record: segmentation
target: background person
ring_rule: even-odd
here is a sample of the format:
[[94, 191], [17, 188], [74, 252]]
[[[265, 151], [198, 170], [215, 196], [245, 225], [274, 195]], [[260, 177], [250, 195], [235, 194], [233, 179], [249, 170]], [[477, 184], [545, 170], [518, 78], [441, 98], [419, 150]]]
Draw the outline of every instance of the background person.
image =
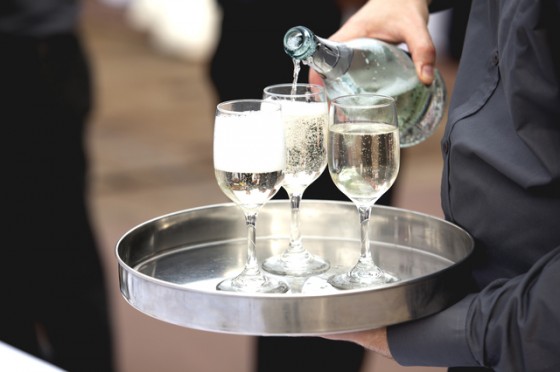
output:
[[92, 86], [87, 58], [80, 39], [78, 28], [80, 4], [77, 0], [3, 0], [0, 4], [0, 117], [3, 123], [2, 168], [2, 207], [5, 218], [2, 224], [3, 247], [1, 256], [0, 287], [2, 302], [0, 309], [0, 340], [69, 371], [109, 372], [113, 370], [112, 340], [104, 278], [86, 202], [87, 182], [87, 158], [84, 146], [84, 133], [92, 102]]
[[[305, 25], [320, 35], [330, 35], [339, 28], [342, 20], [342, 9], [336, 0], [294, 0], [274, 1], [252, 0], [222, 0], [218, 3], [222, 9], [221, 35], [211, 62], [210, 75], [220, 101], [242, 98], [262, 98], [263, 88], [269, 85], [292, 82], [294, 66], [292, 61], [284, 52], [282, 43], [284, 35], [289, 28], [298, 25]], [[365, 355], [364, 348], [351, 343], [334, 341], [312, 337], [297, 338], [291, 337], [257, 337], [256, 363], [255, 370], [260, 372], [291, 371], [360, 371]], [[321, 176], [305, 190], [303, 199], [348, 200], [344, 194], [333, 184], [327, 169]], [[308, 67], [303, 65], [297, 82], [307, 82]], [[281, 189], [274, 198], [279, 199], [288, 198], [285, 190]], [[390, 191], [378, 203], [390, 203]]]

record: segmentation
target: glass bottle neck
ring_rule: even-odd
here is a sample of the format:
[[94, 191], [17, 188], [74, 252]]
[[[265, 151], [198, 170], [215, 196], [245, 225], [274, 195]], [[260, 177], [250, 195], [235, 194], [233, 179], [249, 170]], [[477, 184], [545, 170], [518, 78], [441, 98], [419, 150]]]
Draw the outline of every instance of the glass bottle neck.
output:
[[352, 60], [353, 50], [343, 44], [316, 37], [317, 43], [317, 50], [311, 57], [304, 62], [321, 74], [326, 77], [333, 79], [343, 75], [348, 71]]
[[344, 74], [349, 68], [353, 53], [352, 49], [343, 44], [318, 37], [308, 29], [302, 26], [298, 26], [289, 30], [284, 37], [284, 48], [287, 54], [294, 59], [299, 60], [308, 65], [322, 75], [331, 78], [335, 78]]

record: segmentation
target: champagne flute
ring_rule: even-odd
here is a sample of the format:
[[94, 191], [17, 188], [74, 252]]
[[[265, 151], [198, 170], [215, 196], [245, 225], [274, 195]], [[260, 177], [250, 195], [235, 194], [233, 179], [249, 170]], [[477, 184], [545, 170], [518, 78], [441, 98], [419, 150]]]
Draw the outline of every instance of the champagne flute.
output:
[[226, 196], [239, 206], [244, 213], [247, 227], [247, 257], [245, 267], [239, 275], [221, 281], [217, 286], [218, 290], [242, 292], [284, 293], [289, 289], [286, 283], [274, 279], [264, 274], [259, 266], [256, 253], [256, 224], [258, 212], [280, 189], [284, 177], [285, 159], [285, 141], [280, 103], [253, 99], [245, 99], [223, 102], [218, 104], [215, 117], [213, 158], [216, 178], [219, 186]]
[[393, 184], [397, 176], [400, 163], [399, 135], [395, 100], [391, 97], [373, 94], [360, 94], [338, 97], [332, 101], [329, 112], [328, 166], [331, 177], [336, 185], [357, 206], [361, 227], [361, 252], [358, 262], [347, 272], [331, 276], [327, 281], [334, 287], [340, 289], [351, 289], [368, 287], [393, 281], [397, 279], [381, 269], [374, 260], [375, 254], [371, 251], [375, 248], [370, 243], [368, 229], [372, 206]]
[[267, 258], [263, 263], [263, 269], [273, 274], [295, 276], [299, 277], [319, 274], [328, 270], [330, 266], [328, 261], [318, 256], [312, 254], [303, 246], [300, 228], [300, 205], [303, 193], [308, 186], [318, 178], [325, 169], [327, 164], [326, 147], [326, 139], [328, 120], [328, 106], [326, 94], [324, 87], [318, 85], [299, 83], [289, 83], [269, 86], [264, 89], [263, 96], [264, 100], [275, 101], [281, 103], [285, 130], [287, 154], [285, 176], [283, 186], [289, 196], [291, 208], [290, 240], [288, 246], [281, 254]]

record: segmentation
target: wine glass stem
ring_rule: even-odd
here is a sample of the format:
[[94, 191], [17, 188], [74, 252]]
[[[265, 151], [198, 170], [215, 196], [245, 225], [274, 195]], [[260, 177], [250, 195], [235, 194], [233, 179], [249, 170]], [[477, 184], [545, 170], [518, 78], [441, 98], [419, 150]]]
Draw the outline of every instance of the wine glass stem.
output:
[[244, 271], [244, 274], [249, 275], [260, 275], [260, 270], [257, 258], [256, 251], [256, 226], [257, 212], [246, 212], [245, 214], [247, 230], [247, 239], [248, 243], [247, 254], [247, 259]]
[[361, 229], [361, 252], [359, 261], [361, 264], [370, 265], [375, 264], [373, 258], [371, 251], [369, 236], [369, 224], [371, 213], [371, 206], [360, 206], [358, 207]]
[[301, 239], [300, 222], [300, 205], [302, 197], [302, 193], [294, 194], [296, 193], [290, 195], [291, 213], [290, 239], [289, 250], [293, 253], [303, 251], [303, 247]]

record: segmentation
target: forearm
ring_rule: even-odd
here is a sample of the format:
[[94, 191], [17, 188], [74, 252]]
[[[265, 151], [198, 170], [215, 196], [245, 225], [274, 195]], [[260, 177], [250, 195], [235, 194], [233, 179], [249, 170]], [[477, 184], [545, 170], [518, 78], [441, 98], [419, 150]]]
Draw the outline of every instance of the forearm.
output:
[[552, 371], [560, 370], [560, 359], [556, 356], [560, 347], [560, 315], [557, 311], [560, 307], [560, 296], [557, 296], [557, 287], [560, 282], [560, 246], [537, 262], [529, 272], [512, 279], [496, 281], [479, 293], [468, 297], [451, 307], [429, 318], [395, 326], [388, 328], [388, 342], [392, 355], [399, 364], [413, 366], [486, 366], [499, 371]]

